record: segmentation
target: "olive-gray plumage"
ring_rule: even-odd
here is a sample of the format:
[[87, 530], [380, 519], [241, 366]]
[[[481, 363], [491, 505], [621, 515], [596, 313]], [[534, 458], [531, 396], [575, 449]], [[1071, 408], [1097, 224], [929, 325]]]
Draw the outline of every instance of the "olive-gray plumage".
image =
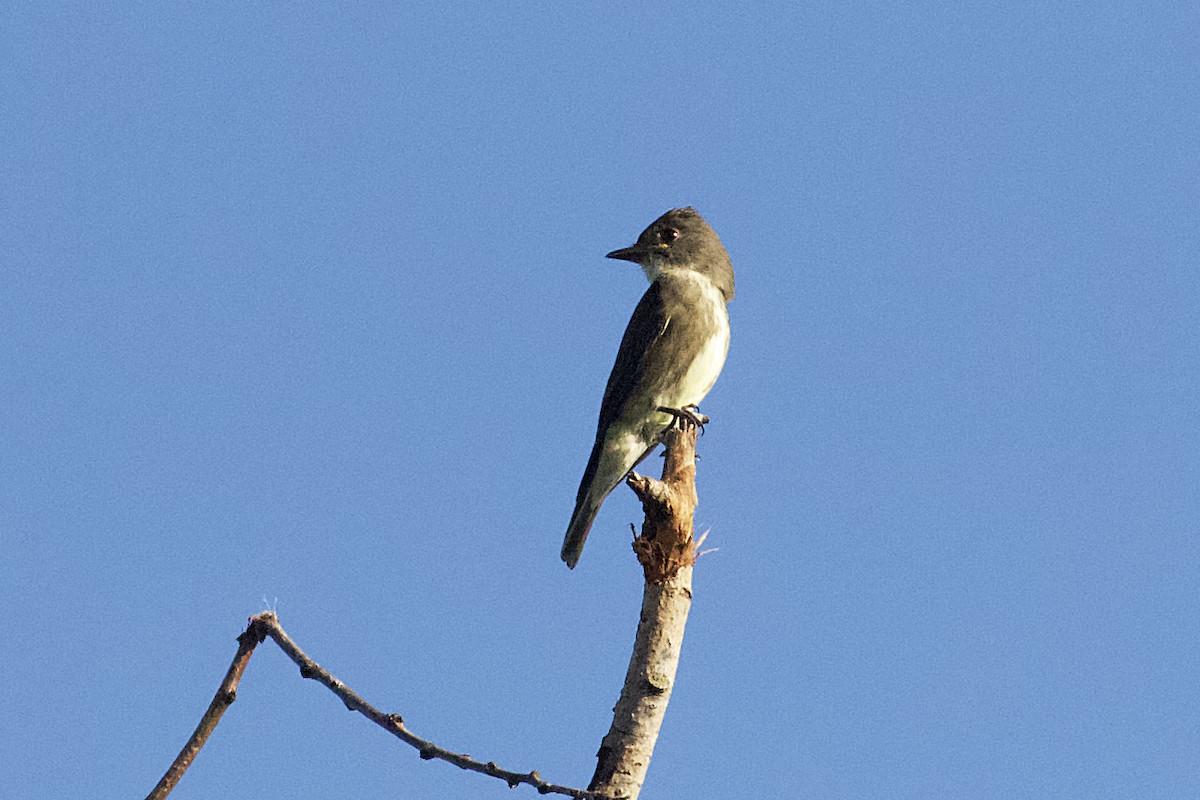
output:
[[608, 253], [608, 257], [639, 263], [651, 284], [636, 307], [625, 332], [602, 401], [594, 446], [578, 491], [575, 507], [560, 555], [571, 569], [576, 565], [593, 522], [605, 498], [656, 445], [673, 418], [657, 409], [697, 406], [716, 382], [730, 345], [726, 304], [734, 297], [734, 276], [731, 261], [717, 234], [691, 207], [667, 211], [644, 230], [634, 245]]

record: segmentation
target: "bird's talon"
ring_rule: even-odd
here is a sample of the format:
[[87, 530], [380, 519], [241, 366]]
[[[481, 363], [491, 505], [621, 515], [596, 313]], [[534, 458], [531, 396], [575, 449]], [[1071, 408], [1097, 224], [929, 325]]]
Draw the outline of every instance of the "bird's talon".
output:
[[681, 430], [690, 425], [698, 428], [703, 436], [706, 424], [711, 420], [706, 415], [699, 413], [698, 406], [690, 405], [682, 408], [673, 408], [662, 406], [658, 407], [658, 411], [668, 414], [672, 417], [672, 421], [667, 430], [678, 426]]

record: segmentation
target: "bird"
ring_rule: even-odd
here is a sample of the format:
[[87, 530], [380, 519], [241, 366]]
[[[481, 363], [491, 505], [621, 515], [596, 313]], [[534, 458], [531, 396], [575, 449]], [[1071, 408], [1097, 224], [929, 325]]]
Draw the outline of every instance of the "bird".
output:
[[575, 505], [562, 545], [561, 558], [572, 570], [577, 564], [596, 515], [607, 496], [659, 444], [662, 434], [681, 416], [698, 421], [698, 406], [712, 388], [726, 361], [730, 339], [727, 305], [736, 293], [732, 262], [718, 235], [693, 207], [670, 209], [648, 226], [631, 246], [612, 251], [605, 257], [639, 264], [650, 283], [628, 322], [603, 394], [594, 444], [578, 490]]

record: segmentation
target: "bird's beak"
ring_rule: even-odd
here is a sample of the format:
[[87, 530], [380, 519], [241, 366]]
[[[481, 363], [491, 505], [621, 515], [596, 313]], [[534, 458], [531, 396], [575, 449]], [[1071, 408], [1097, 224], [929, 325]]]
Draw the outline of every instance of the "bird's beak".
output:
[[624, 260], [640, 264], [646, 254], [645, 249], [636, 244], [635, 245], [610, 252], [605, 256], [608, 258]]

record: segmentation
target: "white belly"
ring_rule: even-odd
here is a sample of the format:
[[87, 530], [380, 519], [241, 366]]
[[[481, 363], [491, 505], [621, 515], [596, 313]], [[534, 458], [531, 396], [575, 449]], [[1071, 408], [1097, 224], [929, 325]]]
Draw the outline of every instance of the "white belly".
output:
[[712, 327], [716, 332], [708, 341], [691, 364], [677, 388], [677, 396], [663, 399], [660, 404], [675, 408], [699, 404], [711, 389], [721, 372], [727, 355], [730, 339], [727, 310], [722, 295], [707, 278], [698, 278], [697, 282], [701, 284], [705, 297], [702, 306], [713, 316]]

